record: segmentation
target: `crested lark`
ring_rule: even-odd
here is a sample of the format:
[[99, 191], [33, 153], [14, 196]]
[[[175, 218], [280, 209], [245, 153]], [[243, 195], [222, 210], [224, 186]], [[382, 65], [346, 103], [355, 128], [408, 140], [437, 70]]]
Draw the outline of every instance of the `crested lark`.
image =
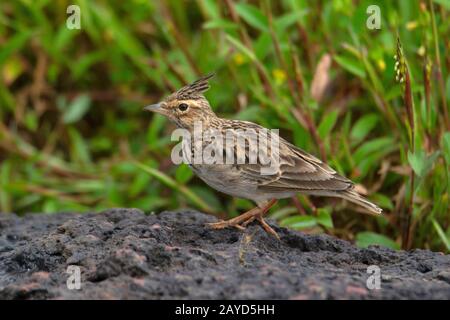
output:
[[[249, 160], [252, 141], [248, 139], [248, 144], [243, 145], [236, 142], [244, 131], [264, 132], [270, 141], [279, 141], [276, 146], [266, 144], [270, 160], [277, 159], [275, 170], [271, 172], [263, 172], [263, 168], [267, 167], [267, 163], [230, 163], [225, 161], [207, 162], [209, 163], [192, 161], [192, 154], [196, 152], [194, 144], [190, 143], [183, 144], [182, 151], [184, 159], [191, 159], [187, 161], [192, 169], [202, 180], [215, 189], [232, 196], [249, 199], [255, 202], [257, 206], [245, 213], [233, 219], [208, 224], [211, 228], [220, 229], [233, 226], [242, 229], [256, 219], [266, 231], [278, 238], [277, 234], [263, 219], [264, 214], [275, 204], [278, 199], [291, 197], [298, 193], [310, 195], [336, 197], [345, 199], [361, 206], [371, 213], [380, 214], [382, 210], [355, 192], [353, 182], [339, 174], [325, 163], [288, 142], [271, 131], [251, 122], [235, 120], [222, 119], [213, 112], [209, 103], [203, 94], [209, 87], [208, 81], [213, 75], [209, 75], [185, 86], [169, 96], [159, 103], [145, 107], [145, 110], [159, 113], [165, 116], [179, 127], [193, 133], [196, 122], [201, 124], [203, 130], [214, 132], [215, 137], [231, 132], [231, 140], [235, 143], [230, 152], [234, 152], [233, 159], [237, 159], [239, 152], [243, 153], [245, 160]], [[214, 139], [206, 139], [199, 144], [202, 149], [211, 144]], [[215, 150], [215, 154], [223, 153], [223, 145], [220, 143], [215, 146], [221, 150]]]

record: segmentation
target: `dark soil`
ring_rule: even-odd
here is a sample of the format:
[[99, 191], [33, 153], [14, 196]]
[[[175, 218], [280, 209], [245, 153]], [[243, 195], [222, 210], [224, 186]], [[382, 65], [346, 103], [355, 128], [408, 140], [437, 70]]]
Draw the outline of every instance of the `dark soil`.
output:
[[[350, 243], [325, 235], [308, 235], [272, 225], [281, 237], [281, 242], [268, 235], [256, 224], [249, 226], [245, 233], [238, 230], [208, 230], [203, 223], [215, 221], [214, 217], [193, 211], [169, 212], [148, 216], [136, 209], [114, 209], [98, 214], [81, 214], [28, 215], [23, 218], [7, 214], [0, 214], [0, 299], [380, 299], [450, 299], [450, 256], [425, 250], [395, 251], [380, 246], [361, 250]], [[81, 290], [69, 290], [66, 284], [69, 275], [65, 272], [70, 264], [81, 267]], [[369, 276], [366, 269], [371, 265], [378, 265], [381, 271], [381, 289], [368, 290], [366, 283]]]

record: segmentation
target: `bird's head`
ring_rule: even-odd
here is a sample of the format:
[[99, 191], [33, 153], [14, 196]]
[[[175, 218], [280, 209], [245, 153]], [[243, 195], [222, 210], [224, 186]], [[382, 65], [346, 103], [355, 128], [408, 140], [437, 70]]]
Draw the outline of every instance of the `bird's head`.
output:
[[200, 121], [204, 124], [208, 124], [210, 119], [215, 116], [208, 101], [203, 94], [209, 87], [208, 80], [214, 75], [212, 74], [201, 78], [171, 94], [159, 103], [147, 106], [143, 109], [145, 110], [159, 113], [165, 116], [179, 127], [187, 129], [192, 129], [196, 121]]

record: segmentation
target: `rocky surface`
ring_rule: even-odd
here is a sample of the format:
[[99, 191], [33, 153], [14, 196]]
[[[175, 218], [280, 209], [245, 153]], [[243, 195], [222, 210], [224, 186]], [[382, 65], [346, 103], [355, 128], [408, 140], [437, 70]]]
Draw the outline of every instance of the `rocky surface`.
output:
[[[395, 251], [380, 247], [360, 249], [349, 243], [326, 235], [306, 235], [271, 224], [281, 237], [281, 242], [268, 235], [256, 224], [250, 225], [244, 233], [238, 230], [208, 230], [203, 223], [215, 221], [215, 217], [192, 211], [166, 212], [156, 215], [145, 215], [138, 209], [113, 209], [102, 213], [78, 214], [28, 215], [22, 218], [8, 214], [0, 214], [0, 299], [381, 299], [450, 299], [450, 255], [423, 250]], [[371, 265], [378, 265], [381, 273], [381, 289], [369, 290], [365, 284], [369, 276], [366, 269]], [[68, 290], [68, 265], [80, 266], [81, 275], [81, 289]]]

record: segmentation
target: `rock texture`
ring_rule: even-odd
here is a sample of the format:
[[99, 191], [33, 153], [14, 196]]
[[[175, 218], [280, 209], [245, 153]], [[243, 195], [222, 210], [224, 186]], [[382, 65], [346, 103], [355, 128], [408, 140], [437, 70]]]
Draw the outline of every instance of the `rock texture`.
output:
[[[40, 215], [28, 215], [22, 218], [8, 214], [0, 214], [0, 299], [431, 299], [450, 299], [450, 256], [425, 250], [395, 251], [380, 247], [360, 249], [349, 243], [326, 235], [307, 235], [273, 225], [281, 237], [281, 242], [264, 233], [258, 225], [250, 225], [244, 233], [238, 230], [208, 230], [203, 223], [215, 221], [214, 217], [193, 211], [166, 212], [156, 215], [145, 215], [138, 209], [113, 209], [101, 213]], [[79, 266], [81, 271], [81, 290], [69, 290], [66, 283], [69, 276], [66, 272], [69, 265]], [[367, 267], [376, 264], [381, 270], [381, 289], [369, 290], [365, 284], [369, 276]]]

